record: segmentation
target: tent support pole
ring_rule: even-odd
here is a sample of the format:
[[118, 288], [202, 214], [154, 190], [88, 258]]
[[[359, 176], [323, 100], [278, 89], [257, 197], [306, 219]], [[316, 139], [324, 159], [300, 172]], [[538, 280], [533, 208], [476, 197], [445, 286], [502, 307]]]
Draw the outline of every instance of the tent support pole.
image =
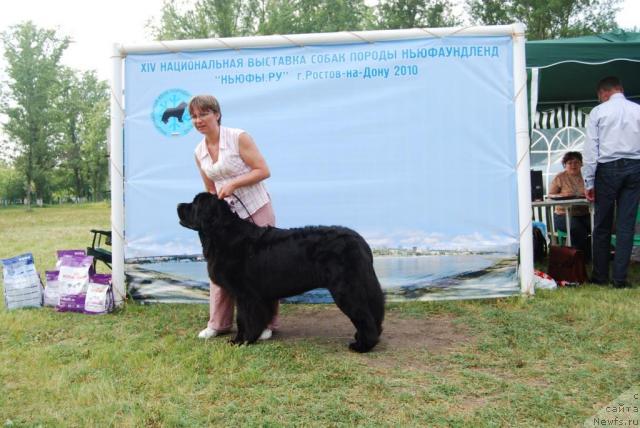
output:
[[526, 295], [534, 294], [533, 279], [533, 255], [531, 207], [530, 157], [530, 145], [527, 109], [527, 83], [525, 53], [525, 29], [524, 24], [513, 24], [513, 36], [514, 54], [513, 65], [515, 104], [515, 121], [517, 168], [519, 228], [520, 250], [520, 280], [521, 292]]
[[124, 124], [122, 68], [123, 62], [120, 44], [114, 44], [112, 56], [112, 73], [110, 111], [110, 166], [111, 200], [112, 253], [112, 283], [116, 305], [121, 306], [126, 298], [126, 288], [124, 270], [124, 201], [123, 150], [123, 131]]

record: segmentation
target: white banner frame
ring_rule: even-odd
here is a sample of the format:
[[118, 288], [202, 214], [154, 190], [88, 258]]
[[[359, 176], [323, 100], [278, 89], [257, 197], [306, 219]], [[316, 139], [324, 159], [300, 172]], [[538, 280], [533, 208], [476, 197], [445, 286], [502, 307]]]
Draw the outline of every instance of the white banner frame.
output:
[[455, 36], [511, 36], [513, 40], [513, 68], [517, 170], [518, 205], [520, 244], [520, 286], [522, 294], [533, 295], [533, 262], [530, 177], [528, 109], [527, 102], [525, 47], [525, 25], [518, 23], [510, 25], [496, 26], [476, 26], [424, 29], [388, 30], [242, 37], [171, 41], [160, 41], [129, 45], [114, 44], [112, 57], [110, 156], [112, 246], [113, 261], [112, 266], [113, 283], [117, 304], [121, 305], [126, 297], [126, 288], [124, 266], [124, 241], [126, 237], [124, 226], [124, 190], [123, 159], [125, 95], [123, 91], [123, 74], [124, 58], [130, 54], [269, 47], [303, 46], [310, 44], [340, 44], [426, 38], [439, 38]]

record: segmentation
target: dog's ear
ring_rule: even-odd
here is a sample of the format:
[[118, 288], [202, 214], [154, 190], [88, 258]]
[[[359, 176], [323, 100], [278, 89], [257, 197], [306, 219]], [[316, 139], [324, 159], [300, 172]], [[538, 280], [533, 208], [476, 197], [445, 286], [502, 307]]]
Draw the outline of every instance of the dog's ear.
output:
[[233, 215], [227, 203], [224, 199], [220, 199], [214, 194], [203, 192], [195, 196], [193, 203], [195, 210], [194, 214], [197, 219], [200, 230], [205, 230], [214, 227], [219, 226], [221, 222], [229, 219]]
[[218, 195], [211, 195], [215, 198], [216, 204], [215, 202], [217, 218], [221, 220], [224, 219], [228, 219], [234, 216], [229, 205], [225, 199], [221, 199], [216, 196]]

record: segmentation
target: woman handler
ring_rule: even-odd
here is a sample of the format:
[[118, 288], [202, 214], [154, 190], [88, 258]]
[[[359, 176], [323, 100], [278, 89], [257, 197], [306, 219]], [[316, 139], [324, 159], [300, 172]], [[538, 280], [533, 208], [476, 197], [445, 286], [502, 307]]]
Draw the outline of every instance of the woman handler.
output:
[[[259, 226], [275, 226], [275, 218], [270, 198], [263, 181], [270, 176], [269, 168], [250, 135], [243, 130], [221, 126], [221, 111], [217, 99], [210, 95], [196, 95], [189, 101], [189, 112], [194, 126], [204, 137], [195, 149], [195, 158], [198, 169], [208, 192], [216, 194], [221, 199], [226, 199], [230, 207], [239, 217], [253, 222]], [[206, 339], [230, 332], [233, 320], [235, 302], [233, 297], [222, 288], [210, 281], [210, 315], [207, 327], [198, 334], [199, 338]], [[259, 338], [265, 340], [270, 338], [274, 329], [278, 328], [278, 303], [276, 301], [275, 316]]]

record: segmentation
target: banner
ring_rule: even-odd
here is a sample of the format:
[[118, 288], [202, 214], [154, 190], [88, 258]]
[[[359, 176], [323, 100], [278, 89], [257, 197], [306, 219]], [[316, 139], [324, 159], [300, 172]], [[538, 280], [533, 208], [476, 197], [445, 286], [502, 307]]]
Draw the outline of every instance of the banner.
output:
[[[127, 55], [125, 62], [124, 190], [125, 194], [125, 269], [134, 295], [153, 300], [179, 301], [207, 299], [208, 283], [197, 234], [178, 225], [176, 204], [189, 201], [205, 188], [194, 161], [194, 149], [203, 137], [193, 127], [186, 104], [196, 94], [214, 94], [221, 104], [223, 126], [245, 129], [252, 136], [271, 169], [271, 177], [265, 182], [273, 201], [278, 228], [321, 224], [348, 226], [363, 235], [374, 251], [376, 270], [389, 300], [486, 297], [519, 293], [516, 258], [519, 246], [512, 38], [507, 36], [451, 37], [367, 43]], [[322, 290], [300, 298], [304, 301], [325, 301], [330, 296]]]

